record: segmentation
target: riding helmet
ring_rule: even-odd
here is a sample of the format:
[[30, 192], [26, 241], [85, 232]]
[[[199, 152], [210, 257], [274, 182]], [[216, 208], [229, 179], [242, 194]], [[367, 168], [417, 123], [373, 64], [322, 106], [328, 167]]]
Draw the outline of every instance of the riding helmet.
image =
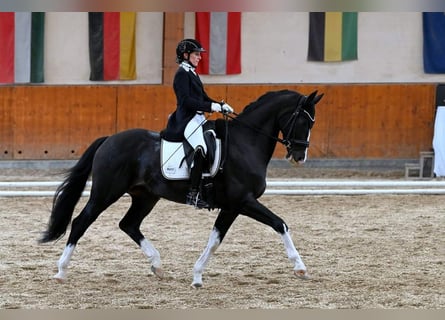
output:
[[176, 50], [176, 63], [180, 63], [184, 60], [183, 55], [184, 53], [199, 52], [204, 52], [206, 51], [201, 45], [199, 42], [193, 39], [182, 39], [178, 44]]

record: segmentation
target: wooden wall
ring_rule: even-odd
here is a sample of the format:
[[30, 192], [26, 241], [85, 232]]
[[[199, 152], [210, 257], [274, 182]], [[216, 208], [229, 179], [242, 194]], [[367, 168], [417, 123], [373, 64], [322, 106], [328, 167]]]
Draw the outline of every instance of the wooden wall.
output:
[[[175, 98], [171, 87], [162, 85], [65, 86], [0, 86], [0, 159], [77, 159], [91, 142], [97, 137], [136, 127], [141, 127], [158, 131], [165, 126], [168, 114], [175, 109]], [[309, 158], [354, 158], [358, 159], [389, 158], [417, 158], [420, 151], [429, 150], [432, 142], [435, 108], [435, 84], [342, 84], [338, 85], [206, 85], [207, 91], [213, 98], [226, 100], [238, 113], [249, 103], [267, 91], [288, 88], [308, 95], [314, 89], [326, 95], [318, 105], [315, 125], [312, 132]], [[274, 157], [284, 157], [284, 148], [278, 147]]]

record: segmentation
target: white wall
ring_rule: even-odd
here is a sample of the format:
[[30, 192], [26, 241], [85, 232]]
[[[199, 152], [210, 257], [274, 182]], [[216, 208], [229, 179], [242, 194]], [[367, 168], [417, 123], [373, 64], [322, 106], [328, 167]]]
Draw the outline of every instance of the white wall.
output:
[[[83, 84], [96, 83], [88, 80], [90, 72], [88, 46], [88, 12], [50, 12], [46, 13], [45, 36], [45, 84]], [[139, 12], [136, 19], [136, 41], [137, 45], [136, 56], [137, 81], [117, 81], [97, 82], [102, 84], [125, 83], [136, 83], [159, 84], [162, 80], [162, 57], [163, 35], [163, 13]]]
[[[358, 61], [329, 63], [307, 62], [309, 16], [307, 12], [243, 12], [242, 17], [242, 71], [241, 75], [221, 76], [202, 76], [204, 83], [374, 83], [397, 82], [445, 82], [445, 75], [431, 75], [423, 73], [422, 46], [422, 14], [418, 12], [360, 12], [358, 18]], [[45, 83], [56, 84], [73, 83], [88, 84], [89, 71], [88, 48], [88, 26], [87, 13], [62, 12], [64, 13], [47, 13], [45, 55]], [[157, 84], [162, 82], [162, 56], [163, 14], [159, 12], [140, 12], [137, 17], [137, 80], [117, 83], [138, 83]], [[185, 37], [194, 37], [194, 14], [189, 12], [185, 16]], [[173, 60], [176, 53], [171, 52]]]
[[45, 18], [45, 44], [44, 53], [45, 83], [54, 84], [85, 82], [89, 79], [88, 34], [88, 14], [75, 12], [47, 12]]
[[[211, 83], [222, 83], [226, 82], [241, 83], [360, 83], [411, 82], [445, 82], [445, 75], [433, 75], [423, 73], [423, 67], [422, 48], [423, 44], [422, 29], [422, 12], [360, 12], [358, 16], [358, 60], [346, 62], [307, 62], [307, 56], [309, 25], [309, 14], [305, 12], [277, 12], [271, 13], [256, 12], [242, 14], [242, 74], [233, 76], [202, 76], [204, 82]], [[186, 15], [189, 35], [193, 35], [194, 29], [194, 17], [191, 13]]]

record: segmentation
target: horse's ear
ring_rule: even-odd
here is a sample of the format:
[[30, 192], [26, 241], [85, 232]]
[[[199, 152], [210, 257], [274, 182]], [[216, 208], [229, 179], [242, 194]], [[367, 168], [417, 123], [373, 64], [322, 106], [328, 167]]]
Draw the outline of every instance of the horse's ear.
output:
[[325, 94], [321, 94], [317, 96], [316, 96], [313, 101], [314, 105], [318, 103], [324, 95]]
[[305, 104], [311, 103], [312, 103], [312, 102], [315, 97], [317, 93], [317, 90], [313, 92], [307, 97], [305, 102], [307, 103]]

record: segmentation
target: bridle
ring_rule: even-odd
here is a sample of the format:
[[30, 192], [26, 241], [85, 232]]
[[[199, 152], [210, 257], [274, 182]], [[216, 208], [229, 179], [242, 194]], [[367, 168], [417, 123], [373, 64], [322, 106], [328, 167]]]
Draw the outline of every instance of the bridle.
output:
[[294, 131], [296, 127], [296, 122], [298, 117], [301, 112], [305, 117], [309, 123], [309, 131], [313, 126], [315, 120], [309, 113], [307, 110], [303, 109], [301, 104], [299, 104], [286, 123], [283, 127], [282, 132], [284, 133], [286, 128], [289, 127], [288, 132], [284, 136], [284, 139], [280, 139], [282, 144], [286, 147], [288, 154], [287, 152], [286, 158], [289, 158], [293, 150], [298, 147], [302, 147], [307, 148], [309, 147], [309, 143], [308, 139], [305, 140], [292, 138]]
[[[272, 136], [264, 132], [260, 129], [249, 124], [234, 117], [229, 114], [224, 114], [224, 118], [229, 118], [240, 123], [249, 128], [280, 143], [285, 146], [288, 152], [287, 156], [288, 158], [293, 150], [297, 147], [309, 147], [309, 141], [305, 140], [297, 139], [293, 139], [292, 136], [293, 131], [295, 128], [295, 123], [297, 119], [301, 112], [303, 112], [303, 114], [309, 123], [309, 128], [311, 129], [315, 121], [315, 120], [309, 113], [309, 112], [302, 108], [302, 102], [299, 102], [295, 110], [290, 117], [284, 126], [282, 130], [283, 134], [286, 127], [290, 126], [290, 129], [285, 135], [282, 140], [281, 138]], [[240, 115], [234, 112], [233, 112], [233, 113], [236, 116]]]

